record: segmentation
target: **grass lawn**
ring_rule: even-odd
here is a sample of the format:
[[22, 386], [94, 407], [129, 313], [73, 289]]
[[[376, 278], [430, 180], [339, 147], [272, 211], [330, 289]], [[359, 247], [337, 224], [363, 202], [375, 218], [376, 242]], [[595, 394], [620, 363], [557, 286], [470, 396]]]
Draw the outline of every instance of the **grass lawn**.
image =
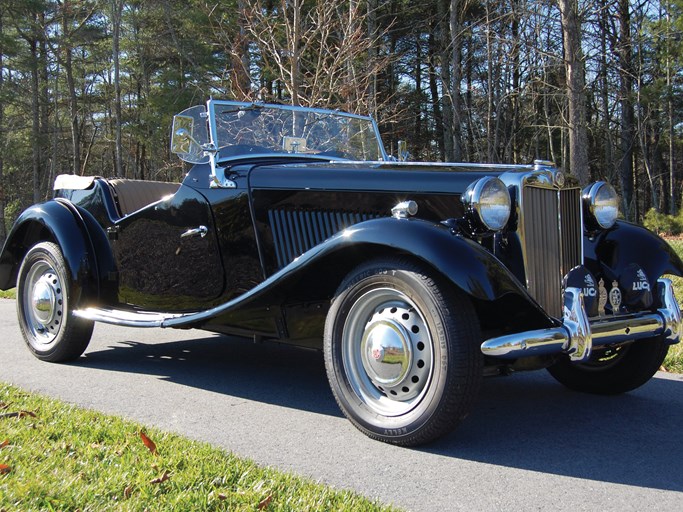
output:
[[[683, 342], [679, 342], [679, 343], [670, 347], [667, 357], [664, 362], [663, 367], [666, 371], [677, 373], [683, 373]], [[675, 290], [675, 294], [679, 304], [683, 305], [683, 279], [675, 276], [668, 276], [673, 282]], [[673, 239], [667, 239], [667, 241], [671, 247], [675, 250], [678, 255], [683, 259], [683, 238], [677, 238]]]
[[347, 491], [341, 491], [298, 477], [259, 467], [254, 462], [237, 457], [205, 444], [153, 429], [143, 429], [139, 425], [22, 391], [12, 386], [0, 383], [0, 511], [106, 511], [191, 511], [383, 511], [394, 510]]

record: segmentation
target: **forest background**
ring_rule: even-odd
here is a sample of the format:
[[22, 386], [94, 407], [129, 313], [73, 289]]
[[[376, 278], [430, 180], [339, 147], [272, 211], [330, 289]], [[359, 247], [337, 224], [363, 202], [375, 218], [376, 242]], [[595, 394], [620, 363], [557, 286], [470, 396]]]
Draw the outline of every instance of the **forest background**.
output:
[[376, 117], [389, 153], [396, 153], [397, 140], [406, 140], [412, 160], [528, 163], [536, 159], [552, 160], [585, 183], [599, 178], [611, 182], [622, 196], [622, 213], [627, 219], [641, 221], [648, 211], [674, 214], [681, 207], [683, 146], [683, 0], [270, 0], [201, 1], [197, 0], [0, 0], [0, 243], [21, 209], [51, 196], [53, 177], [62, 173], [159, 180], [180, 180], [185, 168], [169, 151], [171, 115], [212, 98], [286, 103], [339, 109]]

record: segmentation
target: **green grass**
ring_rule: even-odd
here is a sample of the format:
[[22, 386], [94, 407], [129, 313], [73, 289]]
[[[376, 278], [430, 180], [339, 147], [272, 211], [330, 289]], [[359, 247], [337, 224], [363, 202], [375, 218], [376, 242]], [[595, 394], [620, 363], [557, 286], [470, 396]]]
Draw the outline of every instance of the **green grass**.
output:
[[5, 291], [0, 289], [0, 298], [15, 299], [16, 299], [16, 289], [15, 288]]
[[[668, 354], [663, 364], [663, 369], [669, 372], [678, 373], [683, 373], [683, 341], [670, 347]], [[679, 304], [683, 304], [683, 278], [675, 276], [668, 276], [672, 281], [674, 286], [675, 294]], [[683, 258], [683, 238], [670, 238], [666, 240], [669, 244], [680, 257]]]
[[338, 491], [302, 478], [259, 467], [254, 462], [237, 457], [205, 444], [154, 429], [146, 429], [145, 433], [156, 446], [156, 455], [143, 442], [139, 425], [22, 391], [12, 386], [0, 383], [0, 511], [76, 511], [142, 511], [146, 510], [185, 511], [225, 510], [236, 511], [308, 511], [331, 510], [349, 511], [394, 510], [347, 491]]

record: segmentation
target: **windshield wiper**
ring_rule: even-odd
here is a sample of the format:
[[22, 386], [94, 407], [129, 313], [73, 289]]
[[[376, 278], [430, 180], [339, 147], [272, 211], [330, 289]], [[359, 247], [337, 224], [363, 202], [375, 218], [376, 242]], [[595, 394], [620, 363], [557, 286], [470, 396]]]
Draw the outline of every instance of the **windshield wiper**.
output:
[[220, 111], [220, 114], [229, 114], [243, 112], [259, 110], [265, 108], [261, 105], [256, 104], [252, 104], [244, 107], [235, 107], [227, 109]]

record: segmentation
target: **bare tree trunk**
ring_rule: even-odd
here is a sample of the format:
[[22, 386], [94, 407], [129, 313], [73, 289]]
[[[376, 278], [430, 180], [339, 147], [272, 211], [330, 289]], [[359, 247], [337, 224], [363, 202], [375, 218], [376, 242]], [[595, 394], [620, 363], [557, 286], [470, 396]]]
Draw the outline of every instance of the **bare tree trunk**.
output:
[[[378, 40], [377, 33], [378, 29], [377, 14], [377, 10], [379, 6], [378, 0], [367, 0], [367, 28], [368, 36], [371, 42], [368, 52], [369, 63], [368, 63], [369, 69], [374, 69], [379, 56]], [[377, 108], [378, 104], [378, 91], [377, 74], [373, 73], [368, 83], [368, 90], [369, 114], [377, 120], [378, 114]]]
[[41, 200], [40, 181], [41, 153], [42, 146], [40, 134], [39, 88], [38, 53], [38, 42], [36, 37], [29, 42], [30, 46], [31, 60], [31, 99], [32, 121], [32, 136], [33, 140], [32, 149], [32, 171], [33, 193], [33, 202], [36, 203]]
[[621, 139], [620, 143], [621, 153], [621, 159], [619, 171], [623, 205], [623, 212], [627, 220], [635, 220], [636, 214], [634, 200], [634, 111], [632, 99], [633, 86], [632, 63], [632, 52], [630, 28], [630, 6], [628, 0], [619, 0], [618, 9], [618, 16], [620, 21], [618, 50], [620, 81], [621, 127]]
[[439, 151], [439, 159], [444, 162], [446, 158], [445, 149], [445, 132], [443, 124], [443, 115], [440, 103], [439, 97], [436, 66], [435, 62], [437, 58], [437, 42], [435, 36], [433, 27], [429, 35], [429, 56], [428, 60], [429, 70], [429, 84], [431, 101], [435, 125], [436, 140]]
[[439, 34], [440, 74], [442, 89], [442, 118], [444, 139], [445, 161], [449, 162], [454, 161], [453, 128], [453, 100], [450, 91], [451, 91], [452, 79], [450, 67], [450, 54], [449, 47], [451, 43], [449, 35], [449, 25], [444, 21], [448, 19], [448, 12], [450, 4], [450, 0], [438, 0], [438, 7], [437, 11], [438, 15], [436, 26]]
[[581, 44], [581, 26], [578, 13], [578, 0], [558, 0], [562, 23], [568, 104], [569, 124], [569, 170], [578, 177], [581, 185], [586, 185], [590, 180], [590, 172], [588, 160], [588, 142], [586, 120], [585, 74]]
[[[4, 192], [5, 185], [3, 177], [4, 167], [4, 154], [6, 150], [4, 132], [5, 134], [4, 117], [4, 102], [0, 101], [0, 246], [3, 246], [7, 235], [5, 223], [5, 210], [6, 202]], [[0, 72], [0, 97], [4, 97], [3, 91], [4, 87], [4, 73]], [[0, 42], [4, 34], [3, 13], [0, 11]], [[6, 49], [0, 45], [0, 70], [3, 70], [3, 57]]]
[[608, 171], [610, 177], [613, 177], [613, 141], [611, 128], [610, 109], [610, 102], [609, 95], [610, 87], [608, 75], [608, 64], [607, 59], [608, 51], [607, 38], [609, 27], [608, 29], [607, 14], [602, 14], [599, 19], [600, 39], [600, 70], [599, 74], [600, 92], [600, 100], [603, 113], [602, 125], [604, 150], [603, 155], [604, 160], [603, 164], [603, 168]]
[[453, 148], [452, 157], [453, 161], [462, 161], [463, 157], [462, 130], [462, 104], [460, 92], [462, 77], [462, 11], [464, 7], [462, 0], [450, 0], [450, 21], [449, 25], [451, 37], [451, 64], [452, 70], [450, 94], [452, 99], [452, 130]]
[[520, 103], [519, 99], [521, 78], [520, 61], [520, 15], [518, 12], [516, 2], [511, 2], [511, 38], [513, 45], [511, 58], [512, 64], [512, 92], [511, 103], [512, 117], [510, 125], [510, 137], [509, 141], [510, 151], [510, 157], [513, 162], [519, 162], [519, 145], [517, 139], [517, 134], [519, 129]]
[[123, 177], [122, 152], [122, 130], [121, 126], [122, 120], [120, 73], [120, 61], [119, 57], [120, 49], [120, 40], [121, 20], [123, 5], [123, 0], [112, 0], [113, 45], [114, 81], [115, 98], [114, 113], [115, 135], [115, 175], [118, 177]]
[[72, 173], [82, 175], [81, 162], [81, 155], [80, 153], [81, 147], [78, 112], [78, 106], [72, 60], [73, 56], [73, 50], [71, 46], [71, 37], [69, 21], [70, 1], [64, 0], [62, 7], [62, 29], [64, 60], [64, 68], [66, 73], [69, 103], [69, 109], [71, 130], [72, 146], [72, 162], [73, 166]]
[[[667, 47], [666, 72], [667, 98], [668, 134], [669, 139], [668, 144], [669, 189], [669, 212], [672, 216], [676, 214], [676, 208], [674, 162], [674, 112], [671, 69], [671, 51], [670, 44], [671, 38], [669, 33], [667, 33], [666, 42]], [[667, 23], [667, 27], [671, 27], [670, 10], [670, 6], [667, 6], [666, 19]]]
[[421, 102], [422, 94], [422, 46], [421, 37], [418, 35], [415, 39], [415, 47], [416, 55], [414, 69], [415, 92], [414, 111], [414, 118], [415, 122], [414, 127], [414, 139], [412, 142], [417, 151], [418, 147], [421, 150], [423, 146], [422, 127]]
[[[52, 153], [47, 150], [50, 128], [49, 114], [50, 108], [49, 90], [48, 53], [48, 43], [47, 39], [44, 35], [46, 28], [46, 17], [44, 12], [41, 12], [38, 18], [41, 35], [39, 38], [38, 85], [40, 92], [38, 107], [40, 112], [40, 132], [41, 156], [43, 176], [41, 176], [40, 188], [42, 197], [46, 197], [49, 190], [50, 191], [56, 165], [55, 159], [46, 156]], [[48, 160], [50, 161], [49, 167], [46, 165]]]
[[486, 52], [488, 65], [487, 70], [487, 106], [486, 127], [487, 149], [487, 162], [491, 163], [495, 162], [495, 143], [494, 102], [493, 55], [493, 34], [491, 28], [491, 15], [489, 2], [486, 2], [485, 13], [485, 21], [488, 28], [486, 31]]
[[293, 14], [292, 34], [290, 40], [290, 71], [292, 82], [292, 105], [300, 105], [301, 81], [300, 55], [301, 33], [301, 22], [303, 0], [293, 0], [292, 4]]
[[244, 0], [238, 0], [236, 17], [237, 25], [237, 33], [233, 42], [233, 46], [231, 56], [232, 78], [232, 89], [236, 99], [247, 101], [252, 98], [250, 69], [251, 63], [249, 52], [247, 32], [246, 26], [247, 22], [247, 2]]

